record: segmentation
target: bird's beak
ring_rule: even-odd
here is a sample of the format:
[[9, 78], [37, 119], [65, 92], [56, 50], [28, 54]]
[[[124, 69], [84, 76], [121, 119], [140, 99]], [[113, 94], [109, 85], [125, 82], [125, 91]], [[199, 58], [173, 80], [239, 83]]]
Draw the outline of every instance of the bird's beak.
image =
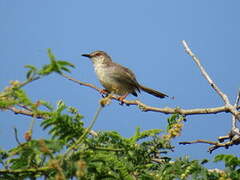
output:
[[82, 56], [90, 58], [92, 56], [89, 54], [82, 54]]

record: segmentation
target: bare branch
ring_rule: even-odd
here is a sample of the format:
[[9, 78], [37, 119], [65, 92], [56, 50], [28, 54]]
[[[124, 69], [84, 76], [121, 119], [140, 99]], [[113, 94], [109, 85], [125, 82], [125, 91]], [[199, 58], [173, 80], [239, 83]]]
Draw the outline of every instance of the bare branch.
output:
[[208, 74], [204, 68], [201, 64], [199, 59], [191, 50], [185, 40], [183, 40], [182, 43], [187, 54], [189, 54], [192, 58], [199, 68], [201, 72], [204, 77], [215, 91], [217, 92], [224, 102], [226, 107], [237, 119], [240, 119], [240, 114], [234, 106], [230, 103], [229, 99], [226, 94], [223, 93], [213, 81]]
[[40, 115], [36, 114], [31, 111], [22, 109], [19, 109], [15, 107], [8, 107], [7, 109], [15, 113], [16, 114], [20, 114], [28, 116], [33, 117], [40, 119], [48, 118], [45, 116], [47, 115]]
[[223, 100], [225, 103], [226, 104], [230, 104], [228, 97], [223, 93], [213, 81], [208, 74], [204, 68], [201, 64], [199, 58], [197, 58], [197, 57], [191, 50], [185, 40], [183, 40], [182, 43], [187, 54], [192, 57], [192, 58], [199, 68], [201, 72], [204, 77], [215, 91], [216, 91]]
[[[238, 110], [238, 106], [240, 99], [240, 90], [238, 93], [235, 104], [233, 106], [230, 102], [229, 99], [226, 94], [223, 93], [213, 81], [208, 74], [204, 68], [201, 64], [199, 59], [191, 50], [185, 40], [183, 40], [182, 43], [186, 52], [190, 55], [195, 63], [196, 63], [205, 79], [207, 80], [210, 85], [215, 91], [222, 99], [224, 101], [226, 112], [231, 112], [232, 114], [232, 128], [230, 132], [227, 136], [223, 136], [218, 138], [219, 142], [212, 142], [204, 140], [198, 140], [190, 142], [184, 142], [180, 144], [204, 143], [213, 144], [214, 146], [209, 147], [209, 151], [210, 153], [214, 150], [220, 148], [218, 147], [223, 147], [227, 148], [230, 146], [234, 145], [238, 145], [240, 142], [240, 131], [238, 127], [237, 126], [237, 122], [240, 118], [240, 114]], [[229, 141], [225, 143], [220, 143], [226, 140], [227, 139], [229, 139]]]
[[215, 150], [221, 147], [227, 148], [226, 149], [235, 144], [236, 143], [234, 143], [230, 141], [225, 143], [221, 143], [213, 141], [204, 140], [198, 139], [200, 140], [188, 141], [180, 142], [179, 144], [185, 145], [190, 144], [202, 143], [207, 144], [213, 145], [214, 146], [210, 146], [208, 150], [211, 154], [214, 150]]
[[89, 83], [86, 83], [73, 78], [67, 75], [67, 74], [62, 73], [59, 75], [61, 75], [69, 80], [74, 82], [80, 85], [84, 86], [89, 87], [98, 91], [98, 92], [102, 92], [103, 91], [99, 88], [98, 88], [95, 86]]
[[[223, 112], [229, 112], [228, 108], [227, 108], [224, 106], [217, 107], [213, 108], [205, 108], [187, 109], [183, 109], [178, 107], [176, 108], [171, 108], [167, 107], [163, 108], [160, 108], [149, 106], [141, 102], [142, 101], [135, 100], [131, 101], [125, 100], [123, 102], [128, 105], [135, 105], [139, 106], [140, 109], [145, 112], [149, 111], [156, 112], [160, 112], [166, 114], [174, 114], [176, 113], [187, 116], [188, 115], [192, 115], [209, 114], [215, 114]], [[240, 106], [236, 107], [239, 109], [240, 109]], [[114, 98], [115, 100], [115, 97]]]
[[184, 145], [191, 144], [202, 143], [206, 144], [217, 145], [219, 144], [219, 142], [204, 140], [199, 139], [198, 140], [190, 141], [186, 141], [180, 142], [178, 143]]

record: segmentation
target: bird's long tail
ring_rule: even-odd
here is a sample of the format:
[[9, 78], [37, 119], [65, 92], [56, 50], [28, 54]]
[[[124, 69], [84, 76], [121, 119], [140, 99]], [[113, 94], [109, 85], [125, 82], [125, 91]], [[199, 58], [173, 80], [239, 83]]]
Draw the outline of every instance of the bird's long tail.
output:
[[157, 97], [162, 98], [168, 97], [169, 96], [165, 94], [157, 91], [153, 89], [140, 85], [140, 87], [139, 85], [140, 89], [152, 95]]

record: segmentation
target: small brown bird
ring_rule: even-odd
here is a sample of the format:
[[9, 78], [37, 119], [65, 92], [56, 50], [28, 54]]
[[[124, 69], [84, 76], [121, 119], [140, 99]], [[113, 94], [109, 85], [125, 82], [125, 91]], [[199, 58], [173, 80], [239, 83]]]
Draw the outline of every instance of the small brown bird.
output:
[[135, 74], [129, 69], [123, 66], [112, 61], [111, 57], [105, 52], [103, 51], [95, 51], [89, 54], [83, 54], [81, 55], [90, 58], [92, 62], [97, 76], [100, 82], [104, 87], [107, 92], [115, 94], [120, 95], [119, 100], [121, 101], [127, 97], [130, 93], [134, 95], [135, 96], [137, 96], [137, 92], [141, 92], [139, 91], [142, 90], [157, 97], [161, 98], [168, 97], [166, 94], [162, 93], [150, 88], [140, 85], [136, 79]]

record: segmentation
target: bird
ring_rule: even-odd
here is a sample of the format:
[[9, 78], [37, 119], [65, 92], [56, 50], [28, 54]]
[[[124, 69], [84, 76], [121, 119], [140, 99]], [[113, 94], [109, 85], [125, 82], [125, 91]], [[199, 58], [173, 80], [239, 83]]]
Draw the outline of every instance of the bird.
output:
[[108, 93], [115, 94], [119, 96], [118, 98], [121, 102], [130, 94], [137, 96], [140, 91], [144, 91], [154, 96], [160, 98], [164, 98], [169, 96], [165, 94], [156, 90], [149, 88], [140, 84], [137, 80], [135, 75], [130, 69], [112, 61], [112, 59], [106, 52], [97, 50], [98, 51], [94, 51], [89, 54], [83, 54], [81, 55], [88, 58], [92, 61], [94, 68], [95, 72], [100, 82], [104, 88], [103, 92]]

